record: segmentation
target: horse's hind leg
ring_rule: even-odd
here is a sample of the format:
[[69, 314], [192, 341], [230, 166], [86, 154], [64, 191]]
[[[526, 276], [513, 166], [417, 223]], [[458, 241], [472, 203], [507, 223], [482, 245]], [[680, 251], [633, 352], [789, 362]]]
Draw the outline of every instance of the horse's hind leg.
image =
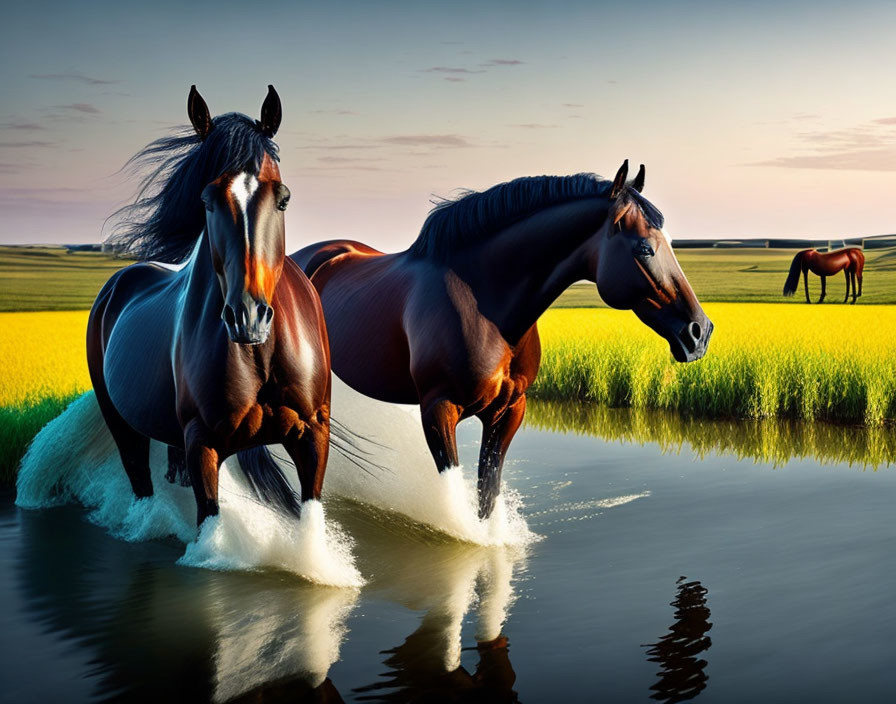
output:
[[826, 296], [826, 276], [822, 275], [821, 277], [821, 294], [818, 303], [821, 304], [824, 300]]
[[[848, 270], [844, 270], [846, 279], [846, 292], [845, 297], [843, 303], [845, 303], [848, 301], [850, 293], [850, 272]], [[855, 287], [855, 282], [853, 280], [853, 291]]]
[[97, 401], [104, 419], [117, 446], [123, 465], [131, 484], [133, 492], [138, 499], [153, 496], [153, 489], [149, 462], [150, 446], [150, 439], [134, 430], [117, 411], [106, 389], [104, 380], [100, 376], [92, 379]]
[[527, 397], [523, 396], [507, 408], [501, 416], [495, 420], [482, 419], [483, 429], [478, 471], [479, 518], [488, 518], [492, 513], [497, 497], [500, 492], [501, 473], [507, 450], [524, 417]]
[[808, 271], [804, 269], [803, 273], [804, 285], [806, 300], [807, 303], [811, 303], [809, 294], [808, 277]]
[[857, 297], [861, 294], [857, 294], [856, 282], [857, 276], [855, 271], [851, 272], [852, 284], [852, 292], [853, 290], [852, 299], [852, 304], [855, 304]]
[[424, 433], [431, 453], [439, 472], [459, 464], [456, 442], [456, 426], [460, 418], [460, 409], [454, 404], [445, 399], [439, 399], [424, 405], [421, 415]]
[[172, 484], [176, 482], [185, 487], [191, 486], [186, 462], [186, 454], [183, 449], [169, 445], [167, 457], [168, 461], [168, 470], [165, 476], [166, 480]]
[[304, 431], [301, 435], [292, 434], [282, 440], [283, 445], [297, 469], [301, 487], [301, 498], [303, 503], [311, 499], [319, 500], [321, 496], [324, 477], [328, 458], [330, 429], [328, 420], [316, 420], [307, 424]]

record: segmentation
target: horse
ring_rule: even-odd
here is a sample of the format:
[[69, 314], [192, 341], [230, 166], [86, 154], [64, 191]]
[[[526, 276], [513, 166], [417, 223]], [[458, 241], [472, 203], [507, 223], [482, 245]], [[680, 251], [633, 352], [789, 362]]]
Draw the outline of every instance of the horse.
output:
[[[821, 277], [821, 293], [818, 303], [822, 303], [826, 295], [826, 277], [844, 271], [846, 279], [846, 293], [843, 303], [846, 303], [850, 295], [850, 281], [852, 286], [852, 305], [862, 294], [862, 281], [865, 258], [861, 248], [852, 247], [827, 253], [822, 253], [810, 248], [799, 252], [794, 256], [783, 290], [783, 295], [787, 297], [794, 295], [798, 285], [801, 271], [804, 280], [806, 303], [810, 303], [808, 283], [808, 272], [811, 271]], [[858, 280], [858, 293], [855, 287]]]
[[[462, 420], [475, 415], [483, 426], [478, 468], [479, 517], [489, 518], [496, 502], [505, 455], [525, 415], [527, 390], [538, 372], [541, 352], [536, 320], [567, 287], [583, 279], [593, 282], [610, 307], [633, 310], [642, 321], [668, 341], [673, 357], [681, 363], [702, 358], [713, 330], [674, 255], [661, 212], [641, 194], [645, 177], [644, 165], [629, 183], [627, 159], [611, 182], [592, 175], [523, 177], [437, 205], [428, 216], [416, 241], [405, 252], [386, 254], [354, 240], [332, 240], [308, 246], [292, 255], [319, 291], [330, 335], [333, 371], [354, 390], [384, 402], [420, 405], [425, 438], [439, 473], [458, 463], [455, 427]], [[273, 461], [264, 452], [240, 453], [241, 465]]]
[[[218, 512], [218, 474], [223, 460], [240, 449], [268, 443], [281, 443], [298, 469], [302, 503], [320, 497], [329, 448], [330, 358], [324, 318], [316, 291], [304, 273], [286, 254], [284, 215], [291, 194], [280, 178], [278, 148], [273, 140], [282, 119], [281, 101], [270, 85], [257, 122], [238, 112], [211, 117], [205, 102], [193, 85], [187, 98], [191, 131], [157, 139], [128, 162], [156, 167], [144, 181], [135, 202], [118, 212], [123, 222], [109, 239], [134, 253], [139, 262], [118, 271], [101, 290], [90, 313], [87, 334], [87, 356], [90, 376], [102, 414], [114, 439], [136, 498], [153, 495], [149, 461], [150, 438], [168, 444], [170, 465], [180, 465], [195, 493], [198, 525]], [[265, 475], [247, 475], [256, 493], [299, 516], [301, 505], [295, 492]]]

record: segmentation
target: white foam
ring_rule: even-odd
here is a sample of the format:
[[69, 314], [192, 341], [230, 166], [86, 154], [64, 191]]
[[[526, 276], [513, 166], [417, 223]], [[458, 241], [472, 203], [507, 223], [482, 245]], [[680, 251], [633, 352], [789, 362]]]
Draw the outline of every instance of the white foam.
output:
[[325, 521], [323, 506], [318, 502], [307, 503], [301, 520], [275, 511], [251, 498], [241, 476], [230, 471], [231, 461], [222, 466], [219, 482], [220, 517], [205, 522], [200, 533], [195, 526], [196, 505], [191, 489], [170, 484], [163, 478], [168, 466], [165, 446], [152, 442], [151, 461], [154, 496], [144, 499], [135, 499], [114, 444], [102, 418], [93, 393], [81, 396], [37, 435], [22, 462], [17, 483], [17, 505], [27, 508], [38, 508], [76, 501], [90, 509], [89, 519], [124, 540], [139, 541], [175, 536], [188, 545], [180, 563], [216, 569], [240, 570], [266, 568], [285, 569], [316, 583], [358, 588], [364, 583], [352, 559], [350, 541], [336, 526]]
[[521, 514], [521, 499], [517, 493], [505, 485], [498, 497], [494, 511], [488, 520], [479, 520], [475, 470], [455, 467], [439, 473], [429, 452], [422, 429], [418, 407], [382, 403], [355, 392], [333, 374], [332, 417], [355, 434], [359, 451], [377, 465], [366, 472], [338, 451], [331, 451], [324, 486], [325, 495], [331, 493], [401, 514], [451, 537], [480, 545], [517, 545], [530, 543], [536, 537], [528, 528]]

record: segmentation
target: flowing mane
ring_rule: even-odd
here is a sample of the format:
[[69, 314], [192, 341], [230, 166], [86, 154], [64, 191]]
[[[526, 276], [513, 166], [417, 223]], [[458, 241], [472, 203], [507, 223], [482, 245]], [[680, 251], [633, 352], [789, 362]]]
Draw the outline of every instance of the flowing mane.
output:
[[[417, 238], [408, 251], [413, 255], [443, 262], [452, 251], [489, 236], [547, 207], [585, 198], [609, 198], [613, 183], [590, 172], [567, 176], [546, 176], [524, 177], [500, 184], [482, 192], [466, 191], [459, 198], [438, 203], [429, 214]], [[635, 202], [651, 225], [661, 230], [664, 218], [659, 210], [632, 188], [625, 188], [620, 197]]]
[[203, 142], [191, 127], [154, 141], [129, 160], [124, 168], [150, 171], [142, 180], [134, 202], [118, 210], [111, 217], [117, 222], [107, 242], [120, 245], [131, 255], [140, 260], [151, 260], [178, 264], [189, 255], [205, 225], [205, 212], [200, 196], [205, 187], [224, 173], [230, 171], [243, 171], [257, 174], [265, 154], [278, 161], [278, 146], [261, 129], [255, 121], [240, 113], [226, 113], [215, 118], [210, 132]]

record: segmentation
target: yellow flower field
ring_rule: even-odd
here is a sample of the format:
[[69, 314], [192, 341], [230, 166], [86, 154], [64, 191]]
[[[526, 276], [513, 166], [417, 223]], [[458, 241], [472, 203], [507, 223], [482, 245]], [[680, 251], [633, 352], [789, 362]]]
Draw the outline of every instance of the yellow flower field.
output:
[[667, 343], [639, 322], [631, 312], [600, 309], [549, 310], [539, 324], [544, 346], [542, 365], [534, 392], [545, 399], [585, 399], [606, 405], [661, 408], [708, 416], [768, 417], [773, 416], [827, 420], [874, 425], [896, 418], [896, 306], [805, 306], [770, 304], [712, 303], [703, 307], [716, 326], [707, 357], [695, 363], [677, 364], [671, 360]]
[[[896, 306], [804, 306], [769, 304], [713, 303], [704, 307], [716, 327], [706, 359], [685, 365], [672, 362], [666, 342], [649, 330], [630, 312], [601, 309], [564, 309], [548, 311], [539, 323], [544, 347], [542, 367], [533, 393], [547, 399], [586, 400], [607, 405], [663, 408], [710, 416], [779, 416], [875, 424], [896, 417]], [[6, 372], [0, 378], [0, 407], [26, 406], [47, 398], [63, 399], [90, 388], [83, 346], [87, 312], [1, 313], [0, 359]]]

